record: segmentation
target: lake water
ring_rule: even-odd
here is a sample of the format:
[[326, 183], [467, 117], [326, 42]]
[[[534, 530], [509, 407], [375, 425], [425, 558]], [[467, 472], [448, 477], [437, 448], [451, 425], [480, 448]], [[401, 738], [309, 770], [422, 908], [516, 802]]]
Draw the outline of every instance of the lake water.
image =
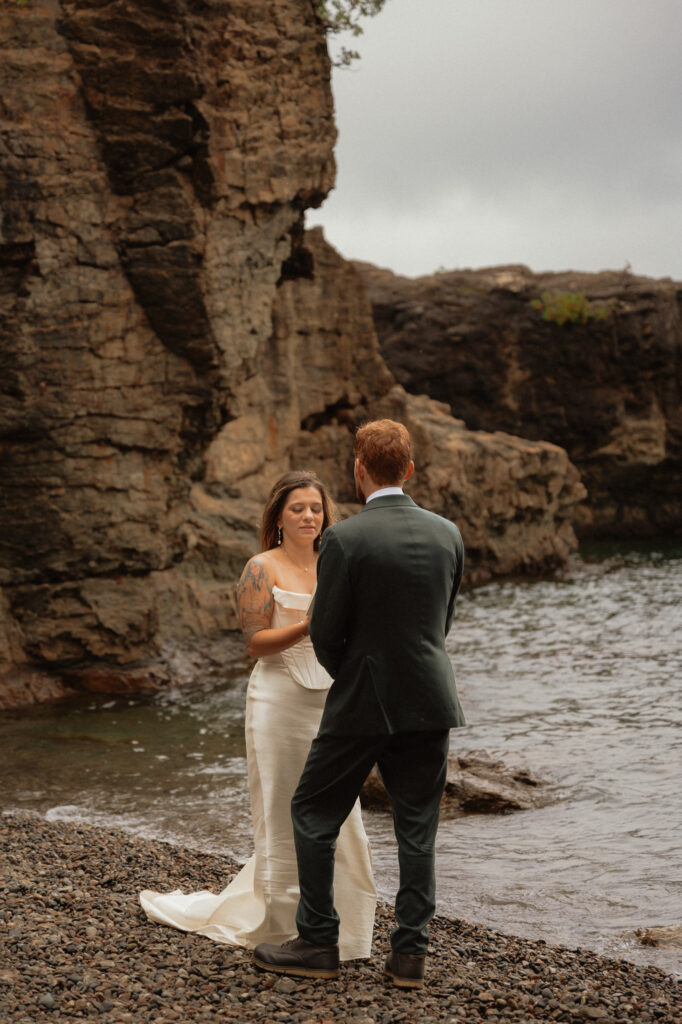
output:
[[[534, 774], [548, 781], [552, 802], [542, 809], [502, 816], [478, 815], [442, 822], [438, 843], [439, 912], [516, 934], [656, 965], [675, 973], [682, 973], [682, 951], [641, 947], [632, 934], [636, 928], [682, 923], [682, 781], [680, 681], [682, 677], [682, 545], [635, 550], [603, 547], [583, 550], [561, 574], [549, 580], [496, 583], [461, 595], [449, 645], [468, 726], [452, 733], [452, 749], [462, 752], [479, 748], [524, 759]], [[252, 851], [243, 739], [243, 712], [248, 666], [245, 662], [195, 680], [194, 685], [148, 699], [94, 699], [7, 715], [0, 725], [1, 808], [33, 809], [51, 818], [118, 826], [138, 834], [244, 858]], [[380, 893], [393, 899], [397, 877], [390, 819], [366, 813]]]

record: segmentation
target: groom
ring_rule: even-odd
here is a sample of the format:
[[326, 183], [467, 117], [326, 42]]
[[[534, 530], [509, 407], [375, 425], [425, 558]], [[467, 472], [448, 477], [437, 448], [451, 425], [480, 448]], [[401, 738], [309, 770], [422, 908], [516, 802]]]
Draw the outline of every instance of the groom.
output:
[[262, 969], [306, 977], [334, 978], [339, 975], [338, 917], [333, 900], [334, 852], [337, 835], [373, 765], [377, 764], [392, 804], [401, 880], [395, 903], [396, 926], [384, 972], [400, 987], [417, 988], [423, 985], [429, 923], [435, 911], [434, 853], [440, 802], [446, 778], [449, 728], [465, 724], [444, 642], [453, 618], [463, 565], [463, 544], [456, 525], [417, 506], [401, 489], [413, 472], [409, 434], [402, 424], [386, 419], [370, 422], [358, 430], [355, 442], [355, 477], [357, 494], [366, 504], [360, 514], [328, 528], [323, 535], [318, 562], [318, 581], [310, 632], [317, 657], [333, 678], [320, 726], [291, 805], [300, 881], [300, 899], [297, 915], [299, 937], [279, 946], [263, 944], [255, 949], [254, 962]]

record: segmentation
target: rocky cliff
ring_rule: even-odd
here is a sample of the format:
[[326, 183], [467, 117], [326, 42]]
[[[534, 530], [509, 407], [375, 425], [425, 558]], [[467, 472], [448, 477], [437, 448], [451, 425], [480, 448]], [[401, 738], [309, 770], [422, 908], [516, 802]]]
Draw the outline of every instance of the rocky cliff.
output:
[[530, 438], [548, 440], [565, 448], [579, 469], [589, 494], [579, 525], [584, 535], [640, 537], [682, 533], [682, 283], [633, 276], [627, 272], [535, 274], [520, 266], [443, 273], [411, 280], [366, 264], [357, 264], [369, 289], [382, 352], [397, 379], [411, 392], [428, 394], [444, 402], [472, 428], [509, 431]]
[[563, 449], [502, 434], [470, 433], [443, 405], [403, 391], [381, 357], [362, 278], [315, 233], [303, 233], [303, 211], [319, 202], [333, 185], [335, 135], [325, 37], [310, 0], [65, 2], [0, 7], [0, 389], [0, 705], [50, 698], [72, 689], [136, 690], [193, 673], [204, 657], [223, 664], [236, 656], [224, 637], [235, 625], [233, 585], [246, 558], [254, 552], [262, 502], [274, 478], [294, 464], [317, 467], [341, 501], [350, 501], [349, 458], [353, 427], [363, 417], [388, 414], [403, 417], [415, 435], [418, 469], [413, 495], [427, 505], [460, 520], [469, 551], [470, 581], [510, 572], [536, 572], [560, 564], [575, 544], [571, 523], [584, 491]]

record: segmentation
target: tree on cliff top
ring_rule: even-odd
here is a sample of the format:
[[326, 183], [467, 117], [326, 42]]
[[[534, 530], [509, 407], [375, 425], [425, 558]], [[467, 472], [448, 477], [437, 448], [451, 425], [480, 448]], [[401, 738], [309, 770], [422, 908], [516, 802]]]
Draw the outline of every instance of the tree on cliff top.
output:
[[[387, 0], [319, 0], [316, 4], [316, 10], [324, 25], [328, 34], [337, 34], [349, 31], [356, 38], [364, 32], [358, 21], [363, 17], [372, 17], [379, 13], [385, 4]], [[347, 66], [354, 60], [359, 58], [359, 53], [342, 46], [339, 55], [332, 61], [337, 66]]]

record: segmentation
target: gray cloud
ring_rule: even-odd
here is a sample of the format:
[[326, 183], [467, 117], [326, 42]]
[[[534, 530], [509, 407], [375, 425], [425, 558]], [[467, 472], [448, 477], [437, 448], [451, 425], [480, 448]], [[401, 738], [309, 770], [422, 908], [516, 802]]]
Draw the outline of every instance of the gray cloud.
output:
[[334, 86], [339, 130], [337, 187], [321, 210], [308, 215], [308, 223], [323, 223], [327, 237], [347, 256], [369, 260], [407, 274], [427, 273], [439, 266], [458, 267], [522, 261], [536, 270], [622, 268], [628, 261], [636, 273], [682, 278], [682, 6], [678, 0], [575, 0], [570, 3], [529, 0], [389, 0], [383, 13], [367, 23], [359, 44], [363, 58], [355, 69], [335, 71]]

